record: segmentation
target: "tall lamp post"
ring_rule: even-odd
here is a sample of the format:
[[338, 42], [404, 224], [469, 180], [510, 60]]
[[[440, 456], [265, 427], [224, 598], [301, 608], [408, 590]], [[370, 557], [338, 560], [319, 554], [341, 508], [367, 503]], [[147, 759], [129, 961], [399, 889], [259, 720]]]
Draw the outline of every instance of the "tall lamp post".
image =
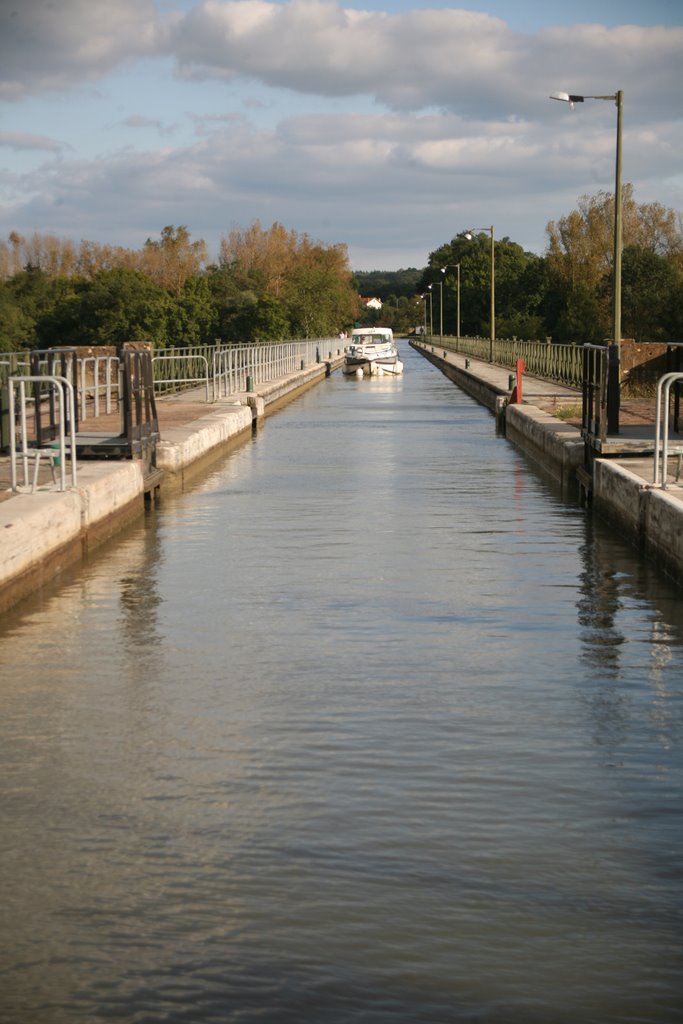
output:
[[424, 332], [425, 337], [427, 333], [427, 293], [421, 293], [420, 297], [423, 303]]
[[441, 273], [445, 275], [448, 268], [456, 269], [457, 273], [456, 282], [457, 280], [456, 291], [456, 339], [459, 343], [460, 335], [460, 271], [461, 263], [451, 265], [447, 265], [441, 269]]
[[571, 110], [576, 103], [589, 99], [614, 101], [617, 111], [616, 155], [615, 170], [613, 286], [613, 324], [612, 357], [609, 361], [607, 424], [608, 433], [619, 434], [621, 338], [621, 311], [622, 289], [621, 281], [622, 259], [622, 197], [622, 140], [623, 90], [618, 90], [615, 94], [586, 96], [559, 92], [552, 94], [550, 98], [569, 103]]
[[440, 290], [440, 339], [443, 339], [443, 280], [439, 280]]
[[490, 331], [489, 362], [493, 362], [493, 350], [495, 339], [495, 255], [494, 232], [494, 225], [489, 227], [481, 228], [471, 228], [461, 233], [462, 237], [471, 240], [474, 236], [475, 231], [485, 231], [490, 232], [491, 240], [490, 260], [491, 268], [490, 321]]
[[433, 285], [429, 283], [428, 287], [429, 297], [430, 319], [429, 317], [430, 325], [430, 337], [433, 337], [433, 295], [432, 291]]

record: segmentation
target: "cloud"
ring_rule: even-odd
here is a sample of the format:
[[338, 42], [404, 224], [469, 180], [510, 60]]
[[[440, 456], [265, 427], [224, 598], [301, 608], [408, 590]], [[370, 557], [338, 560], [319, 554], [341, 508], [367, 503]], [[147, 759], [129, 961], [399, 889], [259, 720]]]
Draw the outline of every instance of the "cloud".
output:
[[60, 152], [64, 148], [64, 144], [56, 140], [44, 136], [40, 136], [22, 132], [6, 132], [0, 131], [0, 147], [9, 148], [18, 151], [45, 151]]
[[[574, 208], [578, 196], [594, 187], [612, 189], [614, 170], [613, 137], [602, 130], [585, 130], [574, 118], [555, 128], [550, 138], [545, 127], [531, 122], [475, 122], [452, 115], [376, 115], [305, 116], [286, 120], [274, 130], [260, 131], [243, 118], [228, 119], [190, 145], [153, 152], [123, 152], [92, 161], [64, 160], [26, 174], [21, 182], [14, 181], [14, 195], [20, 186], [26, 200], [0, 212], [0, 224], [23, 231], [38, 229], [130, 245], [140, 244], [168, 223], [186, 223], [194, 237], [204, 237], [215, 256], [220, 238], [234, 223], [247, 224], [258, 218], [266, 225], [276, 220], [330, 243], [347, 241], [356, 266], [368, 265], [364, 254], [370, 239], [373, 253], [397, 248], [405, 255], [399, 261], [424, 263], [427, 251], [470, 223], [496, 223], [498, 229], [530, 249], [543, 250], [545, 222]], [[654, 198], [641, 191], [655, 168], [657, 175], [677, 174], [683, 160], [683, 141], [675, 127], [662, 124], [635, 136], [639, 152], [630, 156], [627, 180], [636, 181], [638, 201]]]
[[159, 33], [152, 0], [12, 0], [3, 0], [0, 22], [0, 100], [16, 100], [26, 95], [67, 88], [80, 83], [97, 79], [122, 63], [156, 51]]
[[330, 0], [288, 0], [285, 4], [263, 0], [202, 0], [185, 13], [157, 14], [151, 0], [10, 0], [0, 35], [0, 96], [9, 99], [96, 79], [121, 64], [146, 56], [171, 56], [176, 62], [178, 75], [188, 79], [230, 81], [240, 78], [306, 95], [329, 97], [366, 96], [395, 111], [416, 111], [436, 107], [470, 117], [519, 115], [523, 111], [550, 121], [546, 100], [549, 92], [562, 88], [577, 92], [613, 92], [620, 88], [627, 92], [630, 116], [637, 120], [646, 104], [656, 98], [661, 111], [677, 112], [679, 98], [671, 83], [679, 81], [683, 42], [683, 27], [604, 26], [593, 24], [545, 29], [537, 33], [515, 33], [503, 20], [492, 15], [460, 9], [412, 10], [396, 13], [345, 8]]
[[178, 126], [176, 123], [167, 123], [159, 119], [155, 119], [139, 115], [130, 115], [124, 121], [120, 123], [127, 127], [135, 129], [142, 129], [146, 131], [151, 129], [157, 131], [160, 135], [165, 136], [171, 135], [177, 130]]
[[[346, 9], [324, 0], [292, 0], [283, 4], [254, 0], [223, 2], [203, 0], [171, 26], [165, 45], [177, 61], [181, 76], [231, 80], [240, 76], [297, 92], [330, 97], [368, 95], [392, 110], [419, 110], [436, 106], [468, 116], [517, 113], [544, 105], [549, 91], [571, 81], [573, 91], [602, 92], [631, 87], [640, 102], [656, 95], [664, 108], [675, 109], [679, 99], [669, 86], [678, 77], [683, 46], [683, 28], [585, 25], [526, 34], [513, 32], [501, 19], [482, 13], [454, 9], [408, 11], [394, 14]], [[601, 84], [598, 89], [587, 87], [598, 78]]]
[[[63, 125], [56, 129], [47, 104], [34, 134], [24, 133], [23, 107], [15, 107], [15, 131], [0, 136], [0, 145], [47, 153], [43, 166], [13, 152], [1, 184], [0, 230], [49, 231], [129, 245], [140, 244], [167, 224], [184, 223], [217, 254], [219, 237], [234, 224], [276, 220], [327, 242], [348, 242], [356, 267], [367, 266], [368, 252], [400, 253], [391, 263], [425, 259], [427, 252], [464, 225], [491, 223], [527, 248], [543, 250], [545, 222], [571, 210], [582, 193], [614, 187], [615, 111], [608, 102], [587, 102], [572, 110], [547, 98], [554, 90], [602, 94], [624, 89], [624, 179], [635, 183], [637, 199], [680, 208], [683, 153], [678, 94], [683, 29], [587, 25], [516, 33], [498, 17], [463, 10], [361, 11], [318, 0], [199, 2], [184, 12], [161, 15], [148, 0], [40, 0], [15, 0], [15, 11], [3, 7], [2, 25], [13, 17], [11, 32], [0, 32], [0, 93], [14, 99], [95, 79], [123, 63], [148, 56], [132, 91], [110, 83], [105, 127], [118, 129], [89, 148]], [[169, 77], [174, 60], [180, 77], [217, 83], [217, 88], [187, 87]], [[134, 149], [110, 150], [129, 141], [119, 126], [148, 132]], [[152, 131], [183, 141], [155, 150]], [[72, 153], [39, 130], [69, 138]], [[63, 105], [77, 117], [82, 95]], [[86, 124], [96, 124], [98, 106], [92, 103]], [[73, 151], [99, 154], [74, 160]]]

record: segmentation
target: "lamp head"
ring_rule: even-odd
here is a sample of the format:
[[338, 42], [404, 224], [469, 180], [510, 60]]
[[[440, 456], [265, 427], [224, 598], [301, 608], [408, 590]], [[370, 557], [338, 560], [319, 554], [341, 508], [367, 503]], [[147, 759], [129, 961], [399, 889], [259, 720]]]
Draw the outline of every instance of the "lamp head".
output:
[[584, 102], [584, 96], [569, 94], [565, 92], [557, 92], [552, 94], [549, 98], [560, 101], [569, 103], [570, 109], [573, 109], [575, 103], [580, 102]]

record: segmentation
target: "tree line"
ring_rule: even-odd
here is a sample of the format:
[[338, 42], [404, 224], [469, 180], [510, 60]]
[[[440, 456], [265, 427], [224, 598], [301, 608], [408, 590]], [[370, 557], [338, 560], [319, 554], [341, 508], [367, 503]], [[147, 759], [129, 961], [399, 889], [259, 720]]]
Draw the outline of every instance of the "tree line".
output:
[[[592, 196], [582, 196], [575, 211], [547, 225], [548, 246], [544, 257], [528, 252], [507, 237], [494, 241], [496, 337], [529, 340], [550, 338], [557, 343], [602, 343], [612, 335], [614, 196], [604, 191]], [[657, 203], [637, 204], [630, 184], [623, 189], [622, 335], [639, 343], [680, 341], [683, 333], [683, 232], [680, 214]], [[431, 307], [434, 332], [441, 330], [441, 296], [445, 333], [456, 334], [457, 298], [457, 264], [460, 268], [461, 334], [487, 337], [490, 333], [491, 236], [481, 231], [470, 239], [461, 234], [432, 252], [418, 288], [422, 294], [431, 287]]]
[[130, 341], [149, 341], [160, 347], [234, 341], [248, 343], [299, 337], [322, 337], [337, 333], [357, 320], [360, 302], [344, 245], [325, 245], [276, 223], [266, 230], [257, 221], [246, 229], [235, 229], [221, 239], [219, 262], [208, 265], [205, 242], [192, 240], [186, 226], [166, 226], [158, 239], [148, 239], [140, 251], [84, 241], [78, 244], [44, 233], [25, 238], [14, 232], [0, 246], [0, 349], [6, 351], [76, 345], [117, 345]]
[[[457, 332], [457, 265], [460, 269], [460, 334], [488, 337], [490, 332], [491, 236], [483, 231], [469, 239], [459, 234], [430, 253], [426, 268], [351, 273], [345, 244], [325, 245], [276, 223], [264, 230], [258, 221], [246, 229], [235, 228], [221, 239], [218, 262], [209, 264], [204, 240], [193, 241], [186, 227], [168, 226], [137, 250], [83, 241], [78, 245], [44, 233], [25, 238], [14, 232], [0, 246], [0, 349], [6, 351], [62, 345], [120, 345], [126, 341], [150, 341], [161, 347], [329, 336], [360, 322], [390, 326], [399, 332], [409, 332], [431, 315], [433, 331], [453, 335]], [[577, 209], [546, 226], [548, 246], [543, 257], [527, 251], [507, 237], [495, 241], [496, 336], [566, 343], [601, 343], [611, 335], [614, 195], [601, 192], [580, 198]], [[639, 342], [681, 341], [683, 333], [683, 227], [680, 214], [657, 203], [636, 204], [631, 185], [623, 188], [622, 334]], [[358, 293], [383, 299], [381, 311], [362, 310]]]
[[[559, 343], [602, 343], [612, 335], [614, 198], [609, 192], [579, 198], [577, 209], [547, 226], [547, 248], [543, 257], [527, 251], [507, 237], [494, 241], [495, 261], [496, 337], [534, 340], [550, 338]], [[363, 295], [381, 298], [385, 307], [368, 317], [401, 331], [425, 322], [439, 334], [443, 310], [443, 333], [453, 336], [457, 331], [457, 265], [460, 265], [460, 330], [463, 335], [490, 337], [490, 293], [491, 237], [482, 231], [469, 240], [460, 234], [432, 251], [425, 270], [374, 271], [355, 273]], [[683, 233], [680, 214], [657, 203], [636, 204], [630, 184], [623, 188], [622, 334], [639, 342], [683, 340]]]

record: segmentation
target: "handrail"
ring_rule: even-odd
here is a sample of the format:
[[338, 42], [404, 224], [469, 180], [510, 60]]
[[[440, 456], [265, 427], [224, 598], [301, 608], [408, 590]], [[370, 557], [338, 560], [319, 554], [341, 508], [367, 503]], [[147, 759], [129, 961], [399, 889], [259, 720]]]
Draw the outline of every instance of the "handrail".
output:
[[206, 400], [209, 401], [209, 366], [207, 357], [200, 353], [186, 354], [178, 353], [174, 351], [173, 355], [158, 355], [152, 357], [152, 364], [159, 361], [166, 360], [201, 360], [207, 369], [204, 377], [167, 378], [159, 379], [155, 379], [154, 384], [175, 384], [180, 383], [187, 384], [204, 382], [206, 390]]
[[253, 385], [266, 382], [321, 362], [321, 345], [326, 344], [330, 352], [339, 347], [339, 339], [305, 339], [294, 341], [241, 346], [237, 345], [228, 346], [214, 351], [213, 360], [214, 399], [249, 389], [249, 381]]
[[[61, 376], [12, 376], [8, 378], [10, 429], [11, 490], [18, 491], [17, 476], [17, 454], [21, 456], [24, 473], [24, 486], [28, 486], [28, 460], [32, 453], [36, 460], [40, 458], [41, 447], [30, 448], [27, 441], [26, 392], [25, 383], [50, 383], [58, 396], [59, 410], [58, 422], [59, 440], [60, 490], [66, 491], [66, 483], [65, 392], [67, 397], [67, 419], [69, 424], [72, 486], [77, 486], [76, 448], [74, 404], [74, 391], [72, 383], [66, 378]], [[21, 437], [21, 452], [17, 453], [16, 441], [15, 385], [19, 386]], [[35, 475], [37, 479], [38, 461], [37, 461]]]
[[[524, 359], [526, 372], [534, 376], [554, 381], [579, 388], [582, 384], [583, 352], [584, 346], [578, 345], [556, 344], [545, 341], [523, 341], [514, 339], [496, 339], [493, 344], [493, 360], [496, 365], [515, 367], [518, 359]], [[454, 337], [444, 336], [439, 338], [438, 345], [448, 350], [466, 354], [489, 362], [491, 350], [490, 339], [466, 336]], [[436, 344], [435, 336], [427, 336], [422, 340], [429, 340], [429, 344]]]
[[[653, 484], [667, 490], [668, 462], [669, 407], [671, 386], [677, 381], [683, 381], [683, 372], [670, 372], [662, 376], [657, 383], [656, 402], [655, 445], [653, 471]], [[662, 422], [662, 405], [666, 411]], [[662, 469], [660, 481], [660, 450]], [[660, 448], [660, 427], [662, 435], [662, 443]]]
[[[77, 364], [80, 369], [80, 392], [81, 412], [80, 417], [81, 421], [85, 421], [87, 414], [87, 385], [86, 374], [88, 365], [93, 363], [93, 416], [98, 419], [100, 412], [100, 393], [104, 388], [105, 402], [105, 411], [108, 416], [112, 410], [112, 392], [115, 388], [120, 402], [120, 391], [118, 373], [116, 384], [112, 385], [112, 367], [115, 363], [118, 369], [120, 365], [119, 356], [107, 356], [86, 356], [77, 358]], [[105, 365], [105, 378], [104, 383], [100, 383], [100, 365], [103, 361]]]

